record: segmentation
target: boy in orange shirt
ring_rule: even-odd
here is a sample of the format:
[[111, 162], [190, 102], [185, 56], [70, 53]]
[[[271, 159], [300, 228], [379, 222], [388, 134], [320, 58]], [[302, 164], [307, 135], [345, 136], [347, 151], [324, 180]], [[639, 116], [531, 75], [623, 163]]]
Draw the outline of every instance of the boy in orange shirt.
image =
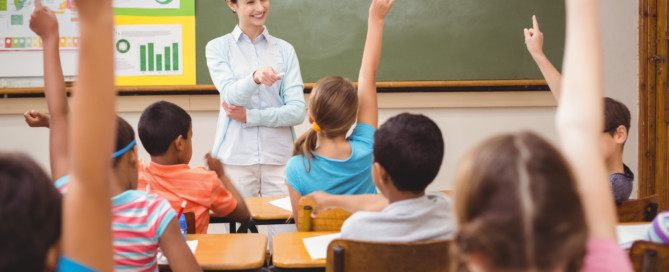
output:
[[192, 168], [188, 167], [192, 154], [192, 131], [191, 118], [187, 112], [175, 104], [164, 101], [159, 101], [146, 108], [140, 118], [138, 126], [139, 137], [145, 149], [151, 156], [151, 162], [147, 164], [139, 159], [138, 165], [139, 175], [138, 190], [149, 190], [158, 194], [167, 199], [175, 210], [179, 210], [182, 202], [186, 200], [185, 210], [194, 211], [196, 220], [196, 233], [206, 233], [209, 222], [209, 209], [219, 215], [228, 217], [237, 222], [249, 222], [250, 214], [243, 199], [227, 177], [224, 172], [222, 163], [208, 154], [205, 157], [210, 170], [200, 167]]

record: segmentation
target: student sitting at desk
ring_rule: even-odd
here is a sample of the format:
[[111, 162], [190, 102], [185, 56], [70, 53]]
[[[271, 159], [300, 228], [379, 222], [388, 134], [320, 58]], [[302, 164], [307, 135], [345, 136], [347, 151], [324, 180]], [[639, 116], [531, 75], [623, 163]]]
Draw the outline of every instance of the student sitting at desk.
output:
[[202, 167], [192, 168], [188, 167], [192, 154], [192, 128], [190, 115], [184, 110], [175, 104], [164, 101], [159, 101], [146, 108], [140, 118], [138, 128], [141, 141], [143, 146], [151, 156], [151, 162], [147, 164], [140, 160], [138, 164], [139, 172], [138, 190], [146, 190], [157, 193], [168, 200], [175, 210], [179, 210], [183, 200], [187, 202], [185, 209], [194, 211], [196, 219], [196, 233], [206, 234], [209, 223], [209, 209], [222, 216], [226, 216], [237, 222], [248, 222], [250, 214], [243, 199], [224, 173], [222, 163], [218, 160], [206, 154], [207, 164], [211, 170], [207, 170]]
[[[125, 120], [117, 116], [116, 121], [115, 152], [112, 156], [111, 188], [112, 198], [112, 227], [115, 269], [120, 270], [129, 269], [151, 271], [157, 271], [157, 254], [159, 246], [171, 262], [171, 269], [175, 271], [198, 271], [199, 267], [182, 236], [175, 216], [176, 214], [167, 201], [160, 197], [135, 190], [137, 182], [137, 153], [134, 130]], [[71, 161], [68, 142], [69, 112], [66, 95], [65, 84], [58, 55], [58, 23], [54, 13], [46, 7], [39, 6], [35, 9], [31, 17], [31, 29], [44, 40], [45, 86], [45, 94], [51, 117], [32, 111], [26, 114], [26, 120], [30, 126], [43, 126], [50, 127], [50, 156], [53, 179], [57, 179], [54, 184], [59, 191], [64, 194], [68, 191], [69, 185]]]
[[316, 192], [307, 196], [315, 201], [314, 214], [324, 209], [338, 207], [355, 213], [344, 222], [341, 231], [341, 238], [385, 242], [411, 242], [450, 239], [454, 234], [454, 217], [450, 198], [442, 193], [435, 192], [425, 193], [426, 188], [436, 176], [441, 166], [444, 152], [444, 144], [441, 132], [437, 125], [428, 117], [403, 113], [390, 119], [379, 128], [374, 137], [374, 162], [372, 169], [374, 182], [383, 195], [332, 195], [322, 192]]
[[[630, 111], [624, 104], [609, 97], [604, 97], [604, 129], [602, 133], [600, 144], [604, 154], [610, 185], [613, 190], [615, 203], [619, 203], [628, 200], [633, 188], [634, 174], [623, 161], [623, 149], [628, 137], [631, 122]], [[547, 82], [554, 97], [559, 101], [562, 90], [562, 76], [550, 62], [543, 52], [543, 34], [540, 30], [536, 16], [533, 16], [533, 28], [528, 29], [524, 29], [525, 41], [528, 50], [543, 74]]]
[[[384, 20], [395, 0], [373, 0], [369, 10], [367, 39], [364, 47], [362, 61], [359, 73], [357, 90], [350, 80], [336, 76], [325, 77], [317, 81], [311, 94], [308, 111], [309, 121], [312, 125], [312, 129], [304, 133], [295, 143], [293, 156], [286, 165], [286, 178], [294, 216], [297, 218], [298, 202], [301, 197], [315, 191], [324, 191], [334, 194], [363, 194], [376, 193], [371, 175], [373, 136], [378, 124], [378, 108], [376, 86], [376, 77], [380, 60]], [[346, 137], [348, 131], [355, 124], [351, 137]]]

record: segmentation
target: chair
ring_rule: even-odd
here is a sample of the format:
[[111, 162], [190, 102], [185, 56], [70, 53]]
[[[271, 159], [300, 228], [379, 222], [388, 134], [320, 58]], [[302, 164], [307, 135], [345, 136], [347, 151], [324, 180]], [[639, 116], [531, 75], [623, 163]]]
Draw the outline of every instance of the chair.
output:
[[617, 210], [618, 218], [619, 222], [641, 222], [645, 221], [647, 222], [652, 221], [657, 214], [658, 208], [658, 195], [652, 195], [647, 197], [646, 197], [635, 200], [624, 201], [618, 205]]
[[656, 243], [645, 241], [636, 241], [631, 248], [629, 254], [634, 270], [638, 272], [652, 272], [669, 271], [669, 245]]
[[186, 217], [185, 218], [187, 226], [187, 234], [195, 234], [196, 232], [196, 224], [195, 215], [193, 211], [187, 211], [182, 214]]
[[409, 271], [436, 272], [449, 271], [449, 248], [450, 240], [446, 240], [422, 242], [399, 243], [393, 242], [372, 242], [341, 239], [337, 239], [332, 241], [328, 247], [326, 266], [326, 272], [379, 271]]
[[339, 231], [343, 223], [351, 214], [350, 212], [337, 208], [320, 212], [316, 218], [311, 218], [311, 213], [315, 202], [311, 199], [300, 199], [298, 207], [297, 230], [301, 232], [310, 231]]

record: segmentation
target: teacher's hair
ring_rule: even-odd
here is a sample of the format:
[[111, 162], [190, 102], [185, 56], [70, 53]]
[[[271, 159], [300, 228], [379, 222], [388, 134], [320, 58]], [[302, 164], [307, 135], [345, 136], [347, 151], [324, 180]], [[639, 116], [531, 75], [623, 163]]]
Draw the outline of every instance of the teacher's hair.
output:
[[576, 181], [566, 161], [559, 151], [544, 139], [531, 132], [502, 135], [485, 141], [466, 156], [458, 168], [455, 181], [455, 190], [459, 195], [454, 199], [459, 232], [454, 239], [453, 259], [458, 261], [453, 263], [462, 271], [467, 259], [480, 254], [486, 261], [487, 266], [496, 268], [502, 271], [549, 271], [564, 266], [566, 271], [579, 271], [586, 251], [587, 229], [584, 212], [578, 192]]
[[314, 151], [316, 147], [318, 137], [321, 136], [329, 138], [333, 138], [344, 135], [345, 136], [348, 131], [355, 122], [359, 103], [357, 90], [351, 81], [345, 78], [337, 76], [328, 76], [317, 81], [314, 86], [309, 99], [308, 108], [309, 117], [320, 127], [319, 133], [312, 129], [308, 130], [295, 142], [293, 156], [298, 155], [302, 155], [306, 157], [308, 163], [304, 165], [306, 171], [310, 172], [310, 160], [315, 158]]

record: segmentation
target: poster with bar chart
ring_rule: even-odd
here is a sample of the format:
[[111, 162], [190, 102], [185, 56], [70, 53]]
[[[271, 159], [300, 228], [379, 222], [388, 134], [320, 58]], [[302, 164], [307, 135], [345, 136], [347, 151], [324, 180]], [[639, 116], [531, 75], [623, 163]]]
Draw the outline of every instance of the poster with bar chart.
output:
[[195, 85], [195, 16], [116, 16], [115, 39], [116, 85], [123, 86], [160, 85]]
[[170, 25], [120, 25], [115, 27], [116, 36], [115, 41], [115, 46], [116, 76], [122, 76], [166, 75], [177, 75], [182, 74], [183, 52], [182, 39], [182, 27], [179, 23]]
[[145, 9], [179, 9], [181, 0], [113, 0], [113, 4], [114, 8], [124, 8]]
[[[29, 23], [34, 4], [34, 0], [0, 0], [0, 51], [42, 51], [42, 44], [40, 38], [30, 29]], [[53, 10], [59, 23], [60, 45], [60, 50], [74, 50], [78, 48], [79, 38], [77, 15], [72, 0], [43, 0], [44, 5]]]

